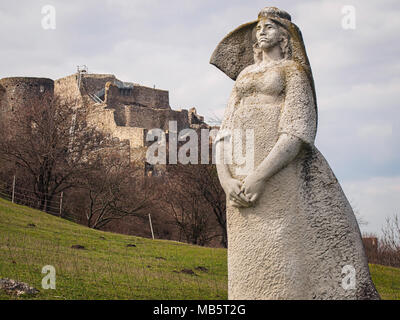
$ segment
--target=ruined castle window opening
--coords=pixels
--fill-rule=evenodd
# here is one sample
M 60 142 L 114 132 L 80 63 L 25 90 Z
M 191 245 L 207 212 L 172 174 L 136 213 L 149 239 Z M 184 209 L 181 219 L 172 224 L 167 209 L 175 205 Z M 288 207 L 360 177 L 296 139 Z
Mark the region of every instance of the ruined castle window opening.
M 145 162 L 145 175 L 148 176 L 153 176 L 155 172 L 154 171 L 154 165 L 151 164 L 147 162 Z
M 40 85 L 39 88 L 39 92 L 42 93 L 45 91 L 44 85 Z
M 119 88 L 119 94 L 123 96 L 131 96 L 132 94 L 132 89 L 123 88 Z

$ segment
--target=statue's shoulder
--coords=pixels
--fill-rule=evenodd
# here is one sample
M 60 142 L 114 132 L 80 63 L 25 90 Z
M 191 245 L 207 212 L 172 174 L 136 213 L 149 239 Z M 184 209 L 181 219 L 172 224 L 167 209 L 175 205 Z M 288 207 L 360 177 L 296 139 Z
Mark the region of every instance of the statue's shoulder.
M 256 71 L 257 70 L 257 66 L 256 64 L 252 64 L 248 66 L 243 69 L 239 74 L 237 78 L 238 79 L 242 78 L 245 75 Z
M 282 66 L 285 70 L 290 71 L 299 70 L 303 69 L 302 65 L 300 63 L 290 59 L 289 59 L 282 62 Z
M 285 72 L 287 74 L 294 74 L 292 73 L 300 74 L 304 74 L 305 72 L 304 66 L 300 63 L 296 61 L 292 60 L 285 60 L 282 64 L 282 68 Z

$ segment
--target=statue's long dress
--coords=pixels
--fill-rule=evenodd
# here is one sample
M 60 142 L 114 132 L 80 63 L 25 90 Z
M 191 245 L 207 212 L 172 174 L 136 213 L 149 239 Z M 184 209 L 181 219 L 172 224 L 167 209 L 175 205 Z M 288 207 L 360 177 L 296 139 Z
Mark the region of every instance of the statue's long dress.
M 255 139 L 255 167 L 261 163 L 276 143 L 281 132 L 298 137 L 304 141 L 304 148 L 292 162 L 266 182 L 264 192 L 254 207 L 240 209 L 227 205 L 229 299 L 339 299 L 380 298 L 371 280 L 358 225 L 351 207 L 327 162 L 314 145 L 316 130 L 316 109 L 309 80 L 301 67 L 292 61 L 285 61 L 269 68 L 262 76 L 262 81 L 252 75 L 256 67 L 251 65 L 238 76 L 223 123 L 223 129 L 254 129 Z M 253 95 L 261 94 L 276 98 L 277 103 L 247 105 L 240 102 L 249 92 Z M 351 274 L 341 273 L 344 266 L 347 273 L 355 267 L 355 289 L 344 289 L 341 282 L 351 285 Z M 236 175 L 236 165 L 228 165 L 233 177 L 243 180 L 243 176 Z M 234 146 L 239 142 L 233 141 Z

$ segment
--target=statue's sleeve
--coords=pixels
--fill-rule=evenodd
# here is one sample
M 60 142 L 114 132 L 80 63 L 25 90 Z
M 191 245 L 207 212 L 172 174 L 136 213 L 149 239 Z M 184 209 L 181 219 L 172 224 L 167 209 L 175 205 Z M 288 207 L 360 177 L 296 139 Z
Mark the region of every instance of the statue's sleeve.
M 214 143 L 216 143 L 221 140 L 225 139 L 229 140 L 231 138 L 232 130 L 232 123 L 231 123 L 233 115 L 235 111 L 236 104 L 238 103 L 238 97 L 237 95 L 235 85 L 234 87 L 229 98 L 227 106 L 224 113 L 224 118 L 222 122 L 221 126 Z
M 284 133 L 298 137 L 309 145 L 313 145 L 314 143 L 316 133 L 317 115 L 313 92 L 310 81 L 301 65 L 294 64 L 286 68 L 285 101 L 281 113 L 279 125 L 279 134 Z

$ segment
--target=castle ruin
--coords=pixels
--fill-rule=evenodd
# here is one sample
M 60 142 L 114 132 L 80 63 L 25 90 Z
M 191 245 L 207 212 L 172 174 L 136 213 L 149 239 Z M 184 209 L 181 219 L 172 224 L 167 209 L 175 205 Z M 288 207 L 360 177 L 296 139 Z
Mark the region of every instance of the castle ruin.
M 146 87 L 135 83 L 121 81 L 111 74 L 91 74 L 78 69 L 77 73 L 65 77 L 54 81 L 50 79 L 44 78 L 13 77 L 0 79 L 0 111 L 2 115 L 12 112 L 25 105 L 40 100 L 40 97 L 46 94 L 67 101 L 74 101 L 76 108 L 86 108 L 88 124 L 94 126 L 109 135 L 120 140 L 129 142 L 129 157 L 131 162 L 137 162 L 145 165 L 145 154 L 150 142 L 146 142 L 146 136 L 148 131 L 154 128 L 159 128 L 168 133 L 169 121 L 176 121 L 178 131 L 187 128 L 199 129 L 209 127 L 202 116 L 198 115 L 195 108 L 178 110 L 173 110 L 169 103 L 169 91 Z

